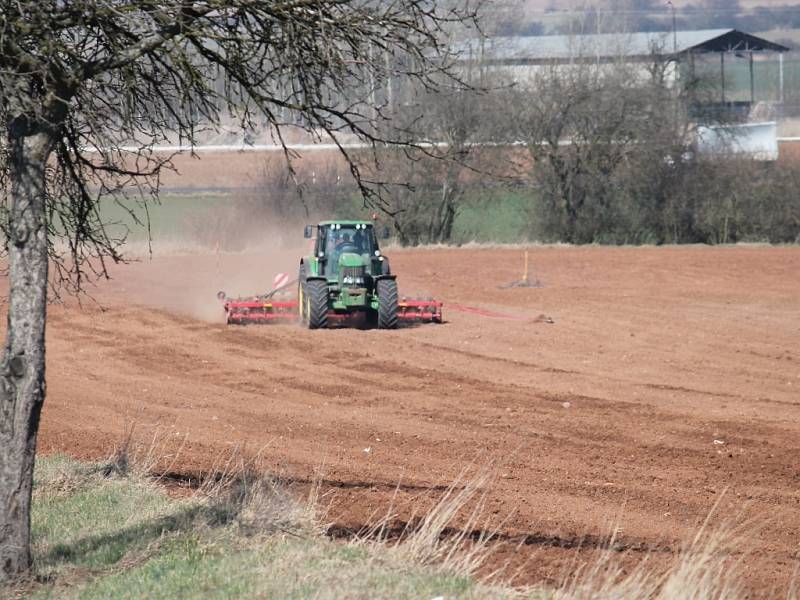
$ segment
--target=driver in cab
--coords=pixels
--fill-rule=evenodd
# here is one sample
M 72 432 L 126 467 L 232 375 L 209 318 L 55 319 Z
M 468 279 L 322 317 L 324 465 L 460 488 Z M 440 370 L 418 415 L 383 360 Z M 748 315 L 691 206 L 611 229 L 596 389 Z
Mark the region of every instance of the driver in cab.
M 362 254 L 364 251 L 364 235 L 359 231 L 355 232 L 355 236 L 351 231 L 336 231 L 334 239 L 334 257 L 338 262 L 338 257 L 343 253 L 353 253 Z

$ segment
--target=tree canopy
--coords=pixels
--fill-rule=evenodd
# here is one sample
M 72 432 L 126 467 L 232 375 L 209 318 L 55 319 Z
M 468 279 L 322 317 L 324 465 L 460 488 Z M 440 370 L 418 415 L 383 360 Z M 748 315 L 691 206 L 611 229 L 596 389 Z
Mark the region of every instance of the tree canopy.
M 298 127 L 339 144 L 362 193 L 369 196 L 377 190 L 348 155 L 341 136 L 348 134 L 369 145 L 414 144 L 413 133 L 396 131 L 377 91 L 391 82 L 413 81 L 417 90 L 459 83 L 449 66 L 448 27 L 474 21 L 475 13 L 469 5 L 413 0 L 0 0 L 0 228 L 7 257 L 10 286 L 7 336 L 0 377 L 0 582 L 19 576 L 30 567 L 29 511 L 36 437 L 45 391 L 44 338 L 48 283 L 66 283 L 79 290 L 86 276 L 106 273 L 106 260 L 119 260 L 124 235 L 113 236 L 104 225 L 98 201 L 109 198 L 127 207 L 157 193 L 160 170 L 169 167 L 169 158 L 154 152 L 153 146 L 167 141 L 191 148 L 205 128 L 215 128 L 224 119 L 232 119 L 244 130 L 266 125 L 291 158 L 283 137 L 286 127 Z
M 97 199 L 140 185 L 147 194 L 156 189 L 159 171 L 169 164 L 167 158 L 153 154 L 151 145 L 172 141 L 191 147 L 200 131 L 231 115 L 244 130 L 268 123 L 280 144 L 285 127 L 302 127 L 314 135 L 330 136 L 336 142 L 344 132 L 374 143 L 396 142 L 396 132 L 384 126 L 390 116 L 370 101 L 388 78 L 411 80 L 424 87 L 436 87 L 446 80 L 449 66 L 445 27 L 472 19 L 475 13 L 463 5 L 444 6 L 424 0 L 286 0 L 266 2 L 252 0 L 158 1 L 47 1 L 39 2 L 0 1 L 0 117 L 7 126 L 0 139 L 6 151 L 0 166 L 0 174 L 8 190 L 11 139 L 44 133 L 53 155 L 46 182 L 51 257 L 79 283 L 87 266 L 102 265 L 103 257 L 119 258 L 119 241 L 104 231 L 97 210 Z M 372 190 L 354 165 L 353 172 L 367 195 Z M 58 232 L 69 244 L 57 250 Z M 1 220 L 8 237 L 8 213 Z

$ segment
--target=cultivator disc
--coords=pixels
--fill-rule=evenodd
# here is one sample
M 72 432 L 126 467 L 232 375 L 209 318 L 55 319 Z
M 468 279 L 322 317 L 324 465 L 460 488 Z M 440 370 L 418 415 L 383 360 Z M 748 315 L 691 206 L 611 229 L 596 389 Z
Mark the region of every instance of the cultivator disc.
M 398 319 L 402 322 L 424 322 L 443 323 L 443 318 L 442 311 L 443 303 L 430 298 L 424 299 L 409 299 L 404 297 L 398 304 Z
M 287 289 L 296 282 L 286 282 L 283 286 L 267 294 L 260 296 L 252 296 L 244 298 L 228 298 L 223 291 L 216 296 L 223 304 L 228 325 L 248 325 L 252 323 L 291 323 L 298 319 L 297 301 Z
M 245 301 L 237 300 L 229 304 L 226 308 L 228 324 L 245 324 L 263 322 L 291 322 L 296 320 L 298 316 L 298 306 L 296 301 L 278 302 Z

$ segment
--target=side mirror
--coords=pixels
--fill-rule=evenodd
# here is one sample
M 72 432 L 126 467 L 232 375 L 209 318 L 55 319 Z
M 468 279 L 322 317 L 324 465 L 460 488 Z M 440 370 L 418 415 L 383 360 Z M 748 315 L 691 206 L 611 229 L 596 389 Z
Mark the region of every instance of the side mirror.
M 306 225 L 304 229 L 304 238 L 309 239 L 313 238 L 313 226 L 309 225 Z
M 384 227 L 381 232 L 381 238 L 384 239 L 388 239 L 390 236 L 390 231 L 388 227 Z

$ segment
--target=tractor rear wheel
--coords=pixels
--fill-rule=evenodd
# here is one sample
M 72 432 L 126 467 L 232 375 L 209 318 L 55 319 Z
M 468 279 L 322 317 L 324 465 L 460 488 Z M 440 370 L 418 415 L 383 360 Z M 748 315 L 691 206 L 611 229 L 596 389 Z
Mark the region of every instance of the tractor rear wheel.
M 383 329 L 393 329 L 397 327 L 398 323 L 398 290 L 396 281 L 392 279 L 382 279 L 377 281 L 376 290 L 379 302 L 378 315 L 378 328 Z
M 328 314 L 328 289 L 326 281 L 316 280 L 306 281 L 304 296 L 305 305 L 304 310 L 304 315 L 310 329 L 327 328 Z

